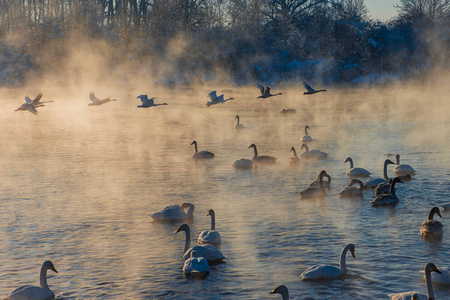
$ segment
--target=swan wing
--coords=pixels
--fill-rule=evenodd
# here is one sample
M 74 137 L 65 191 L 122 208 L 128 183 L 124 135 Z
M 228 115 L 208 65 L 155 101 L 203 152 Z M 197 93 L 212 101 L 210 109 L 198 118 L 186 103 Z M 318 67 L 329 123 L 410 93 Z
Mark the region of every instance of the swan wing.
M 264 87 L 264 95 L 269 95 L 270 93 L 270 87 L 266 85 Z
M 33 103 L 32 102 L 32 101 L 29 96 L 25 96 L 25 102 L 29 104 Z
M 210 269 L 209 265 L 206 259 L 202 257 L 194 257 L 187 259 L 184 264 L 183 271 L 186 274 L 192 274 L 196 273 L 197 274 L 203 273 L 207 273 L 211 270 Z
M 187 218 L 188 216 L 179 205 L 172 205 L 166 207 L 162 210 L 151 215 L 152 218 L 156 220 L 182 220 Z
M 433 284 L 448 285 L 450 285 L 450 271 L 446 269 L 439 268 L 439 269 L 441 272 L 441 274 L 434 272 L 431 273 L 431 279 Z M 424 275 L 424 280 L 425 278 L 425 276 L 423 271 L 420 272 Z
M 305 88 L 306 88 L 308 92 L 314 92 L 315 90 L 309 85 L 304 81 L 303 80 L 303 84 Z
M 341 276 L 343 272 L 342 271 L 342 270 L 337 267 L 328 265 L 316 265 L 311 267 L 306 270 L 300 275 L 300 279 L 303 280 L 309 280 L 328 279 L 337 278 Z
M 148 102 L 148 98 L 147 95 L 140 95 L 136 97 L 139 98 L 141 101 L 143 105 L 146 104 L 147 100 Z
M 55 295 L 54 294 L 50 289 L 42 287 L 27 285 L 26 286 L 22 286 L 13 291 L 6 299 L 13 300 L 25 300 L 29 299 L 36 300 L 42 300 L 53 299 Z
M 263 86 L 261 85 L 257 85 L 257 86 L 260 91 L 261 95 L 264 95 L 264 90 L 265 90 Z
M 212 101 L 213 101 L 217 98 L 216 91 L 211 91 L 208 95 L 211 100 Z
M 31 104 L 33 105 L 37 105 L 42 97 L 43 95 L 44 94 L 40 93 L 32 100 Z
M 225 257 L 221 252 L 220 250 L 209 244 L 205 244 L 207 245 L 195 246 L 189 249 L 184 253 L 183 258 L 187 259 L 191 257 L 191 251 L 195 251 L 196 255 L 200 257 L 204 257 L 207 261 L 211 262 L 218 261 L 225 259 Z
M 148 99 L 147 103 L 152 106 L 156 105 L 154 103 L 154 101 L 155 97 Z
M 374 178 L 369 180 L 364 183 L 364 188 L 371 189 L 375 189 L 379 184 L 383 183 L 387 183 L 386 180 L 385 180 L 381 178 Z
M 97 98 L 96 97 L 94 94 L 94 93 L 91 92 L 89 95 L 90 100 L 95 104 L 99 104 L 100 102 L 101 101 Z
M 219 232 L 215 230 L 206 230 L 202 232 L 201 232 L 198 238 L 198 242 L 200 245 L 207 244 L 211 244 L 216 245 L 221 243 L 221 236 Z

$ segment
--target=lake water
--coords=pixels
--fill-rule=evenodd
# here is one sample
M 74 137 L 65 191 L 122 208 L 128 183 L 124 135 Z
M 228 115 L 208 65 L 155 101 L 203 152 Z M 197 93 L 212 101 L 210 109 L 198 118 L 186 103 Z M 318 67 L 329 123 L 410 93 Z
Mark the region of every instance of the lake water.
M 439 242 L 422 241 L 418 231 L 433 206 L 450 201 L 450 126 L 449 87 L 408 88 L 402 91 L 378 89 L 329 90 L 312 96 L 303 96 L 301 86 L 272 87 L 273 94 L 282 91 L 283 95 L 265 99 L 255 99 L 259 92 L 256 87 L 232 87 L 225 97 L 233 96 L 235 100 L 206 108 L 208 89 L 157 92 L 155 102 L 168 102 L 167 106 L 138 109 L 138 91 L 116 96 L 120 100 L 97 107 L 88 107 L 88 92 L 76 93 L 60 97 L 44 94 L 43 100 L 55 99 L 39 109 L 39 115 L 12 111 L 23 102 L 23 91 L 9 91 L 0 98 L 3 129 L 0 133 L 0 297 L 6 297 L 14 288 L 24 284 L 39 284 L 39 270 L 44 260 L 51 260 L 60 273 L 49 272 L 48 281 L 57 299 L 281 299 L 280 295 L 267 294 L 277 285 L 286 284 L 292 299 L 386 299 L 389 293 L 415 290 L 427 292 L 420 272 L 428 261 L 440 268 L 450 268 L 450 213 L 443 212 L 444 238 Z M 201 231 L 209 228 L 210 220 L 205 213 L 212 208 L 216 213 L 216 228 L 222 235 L 221 250 L 227 258 L 225 263 L 213 267 L 209 276 L 203 280 L 190 280 L 182 274 L 185 233 L 172 234 L 180 224 L 155 224 L 149 215 L 169 204 L 195 203 L 194 219 L 189 223 L 194 241 Z M 372 190 L 365 191 L 362 199 L 341 199 L 337 193 L 348 184 L 346 157 L 352 156 L 356 167 L 364 167 L 373 173 L 372 177 L 382 177 L 382 167 L 387 154 L 401 154 L 401 161 L 414 167 L 418 174 L 409 182 L 397 185 L 398 205 L 391 207 L 373 207 L 370 202 L 375 196 Z M 356 260 L 347 255 L 348 274 L 338 280 L 304 283 L 297 278 L 309 266 L 320 263 L 338 265 L 340 252 L 347 243 L 356 244 Z M 325 160 L 301 164 L 294 168 L 288 165 L 289 149 L 294 145 L 299 153 L 306 123 L 313 139 L 309 149 L 319 149 L 330 154 Z M 321 170 L 326 170 L 334 179 L 325 199 L 301 200 L 297 193 L 315 179 Z M 257 144 L 260 155 L 271 155 L 278 158 L 276 165 L 249 170 L 235 170 L 231 165 L 234 160 L 254 156 L 248 145 Z M 192 159 L 194 138 L 200 149 L 215 152 L 215 159 L 195 163 Z M 450 299 L 450 287 L 435 287 L 436 299 Z M 234 129 L 236 113 L 247 128 L 240 131 Z M 298 111 L 291 116 L 278 113 L 282 108 L 293 108 Z M 388 173 L 392 177 L 392 166 L 388 166 Z

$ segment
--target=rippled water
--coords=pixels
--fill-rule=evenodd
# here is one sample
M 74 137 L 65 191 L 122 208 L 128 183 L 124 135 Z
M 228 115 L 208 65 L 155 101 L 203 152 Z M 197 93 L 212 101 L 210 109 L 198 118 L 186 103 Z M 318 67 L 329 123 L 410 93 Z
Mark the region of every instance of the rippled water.
M 182 97 L 168 91 L 157 95 L 157 102 L 168 102 L 170 105 L 137 110 L 138 101 L 129 95 L 99 107 L 87 107 L 88 98 L 75 95 L 69 99 L 60 99 L 41 108 L 37 117 L 27 112 L 12 112 L 21 104 L 19 100 L 2 100 L 3 129 L 0 133 L 0 230 L 0 290 L 2 298 L 19 285 L 39 283 L 39 268 L 44 260 L 52 260 L 59 274 L 49 273 L 49 284 L 59 299 L 278 299 L 279 295 L 267 294 L 277 285 L 286 284 L 293 299 L 385 299 L 387 294 L 415 289 L 425 292 L 425 285 L 419 273 L 428 261 L 434 262 L 438 267 L 450 267 L 449 213 L 443 213 L 444 237 L 440 242 L 423 241 L 419 234 L 420 226 L 433 206 L 450 201 L 450 131 L 448 86 L 435 96 L 423 95 L 420 89 L 400 98 L 400 93 L 378 90 L 329 91 L 312 96 L 302 96 L 299 87 L 283 88 L 283 95 L 263 100 L 255 100 L 258 90 L 253 87 L 233 88 L 234 101 L 205 108 L 207 90 L 184 91 Z M 216 213 L 216 226 L 222 236 L 221 250 L 227 256 L 226 263 L 212 267 L 211 274 L 204 281 L 184 278 L 182 253 L 185 237 L 183 233 L 173 234 L 179 224 L 154 224 L 149 216 L 168 204 L 195 203 L 194 221 L 190 222 L 193 240 L 203 229 L 208 229 L 210 220 L 205 213 L 212 207 Z M 348 184 L 346 157 L 351 156 L 357 166 L 370 170 L 374 176 L 381 177 L 386 154 L 401 153 L 402 163 L 413 165 L 418 175 L 396 190 L 401 201 L 394 207 L 372 207 L 373 191 L 365 191 L 363 199 L 341 199 L 337 193 Z M 318 263 L 338 264 L 340 252 L 347 243 L 356 244 L 356 260 L 348 256 L 348 274 L 340 280 L 320 282 L 301 282 L 298 277 L 308 266 Z M 287 161 L 291 145 L 300 153 L 300 139 L 307 123 L 313 140 L 309 147 L 330 153 L 326 160 L 289 167 Z M 331 189 L 323 200 L 300 200 L 297 192 L 307 186 L 323 168 L 333 177 Z M 245 171 L 232 169 L 231 164 L 235 159 L 252 157 L 250 143 L 255 143 L 261 155 L 272 155 L 278 158 L 276 165 Z M 193 162 L 193 139 L 198 141 L 200 149 L 216 153 L 214 160 Z M 450 299 L 450 288 L 435 287 L 436 299 Z M 246 128 L 239 132 L 234 129 L 234 118 L 237 113 Z M 285 107 L 298 109 L 295 115 L 283 115 L 278 112 Z

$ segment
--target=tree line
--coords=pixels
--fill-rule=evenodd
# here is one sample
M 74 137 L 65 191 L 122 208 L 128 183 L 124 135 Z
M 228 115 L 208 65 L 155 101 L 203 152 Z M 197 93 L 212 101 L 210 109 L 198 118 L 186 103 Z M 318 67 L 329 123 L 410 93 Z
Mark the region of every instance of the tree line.
M 93 37 L 103 37 L 113 34 L 120 40 L 121 49 L 124 53 L 136 51 L 136 43 L 140 40 L 139 49 L 134 55 L 158 57 L 164 59 L 173 40 L 182 36 L 185 42 L 183 51 L 171 60 L 173 72 L 188 77 L 196 74 L 204 79 L 214 77 L 218 69 L 226 73 L 235 81 L 270 80 L 273 74 L 281 74 L 285 80 L 302 74 L 299 62 L 312 61 L 325 58 L 332 62 L 330 68 L 321 70 L 333 81 L 347 81 L 362 75 L 372 73 L 395 72 L 405 74 L 416 74 L 433 66 L 448 62 L 450 9 L 450 0 L 401 0 L 396 7 L 398 15 L 389 21 L 372 20 L 363 0 L 19 0 L 0 0 L 0 37 L 4 38 L 15 33 L 37 34 L 42 39 L 41 46 L 52 39 L 59 38 L 72 30 L 77 29 Z

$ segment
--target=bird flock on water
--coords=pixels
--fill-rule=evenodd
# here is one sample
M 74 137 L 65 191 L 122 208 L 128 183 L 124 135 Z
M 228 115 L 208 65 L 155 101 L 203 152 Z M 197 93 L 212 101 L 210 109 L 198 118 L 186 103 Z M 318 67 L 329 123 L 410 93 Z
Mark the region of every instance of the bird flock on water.
M 211 218 L 210 229 L 202 231 L 197 238 L 197 245 L 191 246 L 191 230 L 186 221 L 193 221 L 195 205 L 191 203 L 183 203 L 179 205 L 170 205 L 150 215 L 154 222 L 171 224 L 176 223 L 181 223 L 173 233 L 185 232 L 185 243 L 182 255 L 184 260 L 183 271 L 186 276 L 195 279 L 203 279 L 209 275 L 213 266 L 226 262 L 226 257 L 220 250 L 222 238 L 220 234 L 216 229 L 216 217 L 214 209 L 209 209 L 206 216 Z M 397 153 L 395 163 L 389 159 L 384 160 L 383 171 L 383 178 L 368 178 L 373 174 L 364 168 L 356 167 L 351 157 L 347 157 L 342 163 L 349 163 L 349 168 L 345 174 L 351 179 L 350 183 L 339 192 L 339 197 L 351 197 L 362 198 L 363 192 L 368 189 L 374 190 L 374 198 L 371 202 L 373 206 L 392 206 L 399 202 L 395 189 L 396 184 L 411 180 L 416 172 L 409 164 L 400 164 L 400 155 Z M 303 271 L 299 277 L 301 281 L 312 280 L 330 280 L 339 278 L 347 272 L 346 258 L 348 253 L 356 259 L 356 245 L 351 243 L 344 246 L 340 255 L 338 266 L 325 264 L 314 265 Z M 427 263 L 424 267 L 423 275 L 426 282 L 427 294 L 415 291 L 388 294 L 391 299 L 434 299 L 432 284 L 443 284 L 450 285 L 450 271 L 443 269 L 439 269 L 432 263 Z M 51 261 L 45 261 L 42 265 L 40 273 L 40 286 L 25 285 L 13 290 L 6 299 L 14 300 L 21 299 L 52 299 L 56 296 L 50 289 L 47 283 L 47 270 L 58 272 Z M 296 149 L 292 146 L 290 150 L 294 156 L 288 158 L 288 165 L 297 166 L 303 161 L 313 161 L 327 159 L 330 154 L 314 149 L 310 150 L 308 146 L 313 140 L 308 132 L 309 126 L 305 124 L 304 133 L 300 140 L 301 144 L 300 150 L 306 150 L 298 156 Z M 331 176 L 323 169 L 314 181 L 310 183 L 308 187 L 298 192 L 300 199 L 323 198 L 331 187 Z M 433 207 L 429 212 L 427 220 L 422 223 L 420 230 L 421 237 L 425 240 L 438 241 L 443 238 L 443 224 L 433 219 L 435 215 L 442 217 L 439 207 Z M 253 143 L 247 148 L 254 150 L 252 159 L 242 158 L 233 162 L 232 166 L 237 169 L 250 169 L 263 165 L 269 166 L 277 163 L 277 157 L 266 155 L 259 155 L 257 145 Z M 25 102 L 15 111 L 28 111 L 35 115 L 39 114 L 36 109 L 54 100 L 40 101 L 44 94 L 40 93 L 32 100 L 29 96 L 25 96 Z M 206 150 L 198 151 L 198 143 L 195 139 L 190 145 L 194 145 L 194 153 L 192 157 L 195 161 L 214 159 L 215 153 Z M 225 99 L 224 95 L 217 95 L 215 90 L 208 94 L 210 101 L 206 102 L 206 107 L 227 102 L 235 98 L 229 98 Z M 167 105 L 167 103 L 154 103 L 154 97 L 149 99 L 147 95 L 138 95 L 141 103 L 137 108 L 145 108 Z M 99 100 L 92 91 L 89 95 L 90 102 L 87 106 L 97 106 L 118 100 L 110 97 Z M 280 294 L 283 300 L 289 299 L 289 289 L 284 285 L 279 285 L 268 294 Z M 256 85 L 262 94 L 256 98 L 267 98 L 284 94 L 280 93 L 271 94 L 269 86 Z M 312 95 L 326 90 L 316 90 L 306 83 L 302 82 L 306 90 L 303 95 Z M 240 116 L 236 115 L 235 130 L 242 130 L 246 128 L 240 121 Z M 389 178 L 387 168 L 390 164 L 394 165 L 393 171 L 395 178 Z M 295 109 L 283 109 L 280 113 L 287 114 L 296 113 Z M 450 210 L 450 203 L 442 204 L 443 210 Z

